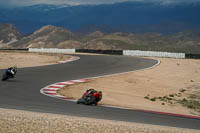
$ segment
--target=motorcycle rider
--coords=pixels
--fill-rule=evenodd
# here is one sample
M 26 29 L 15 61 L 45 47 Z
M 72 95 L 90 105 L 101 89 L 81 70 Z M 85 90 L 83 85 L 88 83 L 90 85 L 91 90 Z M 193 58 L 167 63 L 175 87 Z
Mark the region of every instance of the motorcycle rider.
M 102 98 L 102 92 L 100 91 L 98 91 L 94 93 L 94 96 L 97 97 L 96 100 L 95 105 L 99 104 L 98 103 Z
M 85 93 L 85 94 L 94 95 L 96 98 L 95 103 L 93 104 L 97 105 L 98 103 L 102 98 L 102 92 L 101 91 L 97 91 L 93 89 L 88 89 Z
M 101 91 L 97 91 L 93 89 L 90 89 L 86 90 L 87 91 L 83 94 L 82 98 L 80 98 L 77 102 L 77 104 L 81 104 L 80 103 L 87 105 L 93 105 L 91 104 L 97 105 L 98 103 L 102 98 L 102 92 Z
M 7 72 L 11 74 L 11 77 L 14 78 L 15 74 L 16 76 L 17 70 L 17 66 L 15 64 L 14 66 L 7 69 Z

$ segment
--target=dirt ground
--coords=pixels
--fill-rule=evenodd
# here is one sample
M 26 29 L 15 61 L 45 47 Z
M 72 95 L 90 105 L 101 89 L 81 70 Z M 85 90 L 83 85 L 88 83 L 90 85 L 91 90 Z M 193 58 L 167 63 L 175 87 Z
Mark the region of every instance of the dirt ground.
M 5 51 L 1 51 L 0 54 L 0 69 L 5 69 L 9 67 L 11 67 L 15 65 L 20 68 L 21 67 L 33 67 L 37 66 L 53 64 L 58 63 L 58 61 L 61 61 L 66 60 L 70 58 L 70 56 L 63 56 L 63 54 L 48 54 L 36 53 L 20 52 L 10 51 L 12 52 Z
M 157 126 L 148 124 L 144 124 L 134 123 L 106 120 L 87 118 L 76 117 L 64 115 L 59 115 L 44 113 L 39 113 L 31 112 L 16 110 L 0 109 L 0 133 L 199 133 L 199 130 L 186 129 L 162 126 Z
M 160 65 L 152 69 L 143 70 L 129 73 L 112 76 L 105 77 L 101 78 L 90 79 L 89 82 L 73 85 L 66 87 L 59 91 L 60 94 L 65 96 L 70 97 L 77 99 L 80 98 L 86 89 L 93 88 L 97 90 L 101 90 L 103 93 L 103 99 L 100 104 L 112 105 L 131 108 L 136 109 L 142 109 L 146 110 L 166 112 L 171 113 L 175 113 L 189 115 L 199 115 L 199 113 L 182 106 L 173 100 L 172 103 L 166 102 L 159 100 L 153 101 L 149 100 L 154 97 L 162 97 L 172 95 L 174 96 L 179 94 L 178 99 L 182 99 L 191 93 L 196 91 L 200 91 L 200 75 L 199 77 L 200 69 L 200 60 L 186 59 L 157 58 L 154 58 L 161 61 Z M 185 92 L 180 92 L 181 89 L 185 89 Z M 149 97 L 149 99 L 143 98 L 145 97 Z

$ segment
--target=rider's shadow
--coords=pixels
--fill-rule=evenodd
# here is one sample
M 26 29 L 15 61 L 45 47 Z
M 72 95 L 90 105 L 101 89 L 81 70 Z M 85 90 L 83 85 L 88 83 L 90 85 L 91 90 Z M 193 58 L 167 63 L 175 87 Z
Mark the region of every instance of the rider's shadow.
M 7 80 L 5 81 L 0 81 L 3 82 L 7 82 L 11 83 L 22 82 L 19 80 Z

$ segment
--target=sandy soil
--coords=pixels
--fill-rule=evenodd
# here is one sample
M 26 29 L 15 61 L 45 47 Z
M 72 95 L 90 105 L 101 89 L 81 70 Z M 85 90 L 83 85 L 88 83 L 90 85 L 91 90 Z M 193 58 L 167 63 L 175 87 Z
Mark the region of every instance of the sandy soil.
M 63 115 L 56 115 L 45 113 L 36 113 L 16 110 L 0 109 L 0 132 L 3 133 L 199 133 L 199 130 L 193 130 L 180 128 L 176 128 L 161 126 L 157 126 L 145 124 L 141 124 L 124 122 L 105 120 L 91 119 L 87 118 L 75 117 Z
M 86 89 L 93 88 L 97 90 L 101 90 L 103 93 L 103 100 L 99 103 L 103 104 L 114 105 L 118 106 L 131 108 L 136 109 L 141 109 L 166 112 L 191 115 L 198 115 L 198 113 L 188 109 L 175 102 L 172 103 L 162 102 L 159 100 L 153 101 L 143 98 L 147 96 L 151 98 L 156 97 L 162 97 L 170 94 L 174 95 L 180 93 L 180 89 L 185 88 L 186 92 L 180 94 L 180 99 L 184 97 L 189 93 L 195 91 L 200 90 L 200 75 L 199 77 L 200 69 L 200 60 L 184 59 L 159 58 L 158 58 L 155 58 L 160 60 L 161 64 L 153 69 L 149 69 L 140 71 L 132 72 L 115 76 L 104 77 L 102 78 L 91 79 L 88 83 L 84 83 L 73 85 L 66 87 L 59 91 L 60 94 L 68 97 L 72 97 L 76 99 L 80 98 Z
M 38 53 L 20 52 L 13 52 L 15 51 L 7 52 L 8 51 L 2 52 L 1 50 L 0 55 L 0 69 L 5 69 L 14 65 L 17 65 L 17 67 L 29 67 L 45 65 L 54 64 L 61 60 L 66 60 L 70 58 L 70 56 L 63 56 L 63 54 L 46 54 Z

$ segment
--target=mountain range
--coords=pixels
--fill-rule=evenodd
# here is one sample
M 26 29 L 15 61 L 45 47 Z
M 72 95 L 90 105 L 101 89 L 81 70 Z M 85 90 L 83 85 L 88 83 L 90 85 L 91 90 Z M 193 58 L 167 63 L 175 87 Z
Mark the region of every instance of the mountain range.
M 200 9 L 200 2 L 191 3 L 171 4 L 167 4 L 147 2 L 122 2 L 120 3 L 109 4 L 95 5 L 81 5 L 77 6 L 63 5 L 62 6 L 56 5 L 47 5 L 43 4 L 30 6 L 11 8 L 0 8 L 0 23 L 7 23 L 15 25 L 19 30 L 25 34 L 31 34 L 42 27 L 48 25 L 53 25 L 59 27 L 63 27 L 70 30 L 74 32 L 85 33 L 91 33 L 97 31 L 101 31 L 105 33 L 123 32 L 134 33 L 155 33 L 170 34 L 187 30 L 200 30 L 200 19 L 199 15 Z
M 92 33 L 88 34 L 78 34 L 77 32 L 73 32 L 69 30 L 62 27 L 56 27 L 51 25 L 47 25 L 36 31 L 32 35 L 24 36 L 20 35 L 20 37 L 13 42 L 11 41 L 3 45 L 3 48 L 53 48 L 86 49 L 90 49 L 113 50 L 136 50 L 153 51 L 176 52 L 180 52 L 198 54 L 200 53 L 200 32 L 188 31 L 167 35 L 163 35 L 159 33 L 148 33 L 144 34 L 128 33 L 118 32 L 107 34 L 109 33 L 104 33 L 100 31 L 96 31 Z M 1 33 L 7 36 L 10 34 L 14 35 L 14 33 L 21 33 L 14 30 L 13 29 L 13 33 L 8 32 L 2 29 Z M 7 27 L 11 26 L 7 24 L 8 25 L 4 25 L 4 29 L 8 29 Z M 2 42 L 6 42 L 7 37 L 5 40 L 0 40 Z M 0 34 L 0 39 L 2 35 Z

